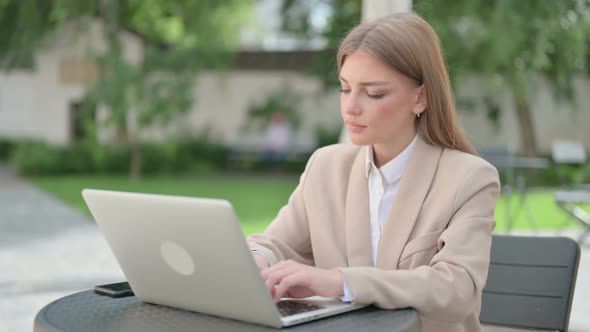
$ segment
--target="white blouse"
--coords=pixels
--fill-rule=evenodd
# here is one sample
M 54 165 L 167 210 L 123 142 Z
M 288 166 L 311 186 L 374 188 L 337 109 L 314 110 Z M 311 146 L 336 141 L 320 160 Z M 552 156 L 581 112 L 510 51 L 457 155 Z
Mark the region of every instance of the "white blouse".
M 367 150 L 366 159 L 366 175 L 368 179 L 368 190 L 369 194 L 371 239 L 373 266 L 376 266 L 378 249 L 382 230 L 387 220 L 389 212 L 395 197 L 398 191 L 401 179 L 405 173 L 407 166 L 416 146 L 418 134 L 400 154 L 380 168 L 377 168 L 374 162 L 373 149 L 371 145 Z M 344 281 L 344 292 L 343 301 L 352 301 L 354 297 L 345 281 Z

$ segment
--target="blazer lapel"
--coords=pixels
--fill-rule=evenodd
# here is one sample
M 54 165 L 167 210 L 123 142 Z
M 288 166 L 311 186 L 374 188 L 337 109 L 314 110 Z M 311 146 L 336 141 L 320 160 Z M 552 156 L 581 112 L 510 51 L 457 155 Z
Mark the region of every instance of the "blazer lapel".
M 442 148 L 428 144 L 419 137 L 415 151 L 409 162 L 405 174 L 401 180 L 399 189 L 388 216 L 388 219 L 382 231 L 381 238 L 378 250 L 377 267 L 384 269 L 396 269 L 403 249 L 406 245 L 437 169 L 438 163 L 442 152 Z
M 366 157 L 366 147 L 360 149 L 353 163 L 351 171 L 347 190 L 345 210 L 346 236 L 346 253 L 349 267 L 360 266 L 373 266 L 370 231 L 369 196 L 365 165 Z

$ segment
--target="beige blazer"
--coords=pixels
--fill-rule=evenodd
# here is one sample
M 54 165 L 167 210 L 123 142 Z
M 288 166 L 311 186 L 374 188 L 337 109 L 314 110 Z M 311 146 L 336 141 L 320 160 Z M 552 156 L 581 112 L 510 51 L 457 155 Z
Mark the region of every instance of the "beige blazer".
M 377 267 L 372 267 L 368 187 L 365 169 L 365 147 L 349 145 L 335 145 L 319 149 L 311 157 L 297 187 L 289 200 L 263 234 L 256 234 L 248 238 L 250 248 L 264 252 L 272 265 L 281 260 L 290 259 L 326 269 L 340 268 L 357 303 L 373 304 L 382 308 L 416 308 L 420 315 L 423 331 L 452 332 L 481 330 L 479 320 L 482 290 L 485 285 L 489 266 L 492 231 L 495 227 L 494 212 L 500 189 L 497 170 L 481 158 L 455 150 L 430 145 L 419 139 L 384 227 L 378 251 Z

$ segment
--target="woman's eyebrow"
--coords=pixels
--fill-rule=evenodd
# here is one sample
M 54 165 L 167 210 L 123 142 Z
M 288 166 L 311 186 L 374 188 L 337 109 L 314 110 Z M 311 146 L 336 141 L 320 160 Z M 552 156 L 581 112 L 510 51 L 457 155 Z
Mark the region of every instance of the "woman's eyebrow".
M 391 84 L 391 82 L 383 81 L 370 81 L 368 82 L 360 82 L 359 85 L 364 86 L 374 86 L 387 85 Z M 339 76 L 339 79 L 344 82 L 348 84 L 348 81 L 341 76 Z

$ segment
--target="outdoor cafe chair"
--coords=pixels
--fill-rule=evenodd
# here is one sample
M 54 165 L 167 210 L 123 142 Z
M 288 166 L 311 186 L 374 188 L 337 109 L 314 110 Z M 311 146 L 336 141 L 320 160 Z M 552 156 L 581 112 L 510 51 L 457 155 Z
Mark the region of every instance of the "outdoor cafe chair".
M 505 202 L 505 218 L 507 231 L 510 232 L 515 222 L 522 212 L 526 212 L 528 221 L 531 229 L 537 229 L 535 218 L 532 211 L 532 207 L 528 201 L 530 191 L 527 182 L 527 175 L 530 171 L 542 169 L 546 168 L 549 163 L 545 158 L 517 156 L 515 147 L 507 145 L 485 145 L 483 146 L 478 146 L 477 150 L 481 157 L 497 168 L 501 175 L 501 184 L 502 196 Z M 515 197 L 516 201 L 513 202 L 513 193 L 518 193 Z
M 587 164 L 587 154 L 584 146 L 580 142 L 570 141 L 557 141 L 552 144 L 552 159 L 556 166 L 557 173 L 561 187 L 554 195 L 554 199 L 558 207 L 568 214 L 568 216 L 580 223 L 583 227 L 582 233 L 578 239 L 578 243 L 582 244 L 584 240 L 590 233 L 590 214 L 581 206 L 590 204 L 590 184 L 575 185 L 567 181 L 567 177 L 565 173 L 565 167 L 574 166 L 581 168 L 582 172 L 586 171 Z
M 534 237 L 494 235 L 492 243 L 490 267 L 486 286 L 483 291 L 480 320 L 482 324 L 488 324 L 494 326 L 484 326 L 484 331 L 494 331 L 495 326 L 500 326 L 527 329 L 567 331 L 580 255 L 580 247 L 573 239 L 565 237 Z

